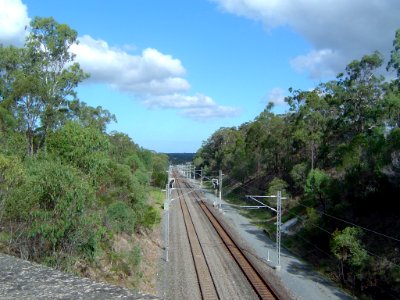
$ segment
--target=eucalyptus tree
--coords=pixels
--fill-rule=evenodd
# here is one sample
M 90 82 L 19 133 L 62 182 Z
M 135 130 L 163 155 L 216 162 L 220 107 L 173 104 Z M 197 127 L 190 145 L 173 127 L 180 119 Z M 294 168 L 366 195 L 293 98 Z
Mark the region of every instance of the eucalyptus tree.
M 16 126 L 16 121 L 10 109 L 11 99 L 11 95 L 13 91 L 13 84 L 15 81 L 15 72 L 21 64 L 22 50 L 13 46 L 4 47 L 4 46 L 0 44 L 0 134 L 8 131 Z
M 390 59 L 387 65 L 387 70 L 393 69 L 395 70 L 397 75 L 397 79 L 400 79 L 400 29 L 398 29 L 395 34 L 395 37 L 393 43 L 393 49 L 391 50 L 391 54 Z
M 25 133 L 27 141 L 27 151 L 28 155 L 32 155 L 34 151 L 34 139 L 37 127 L 39 126 L 42 114 L 45 108 L 45 102 L 43 98 L 44 91 L 44 87 L 41 80 L 37 75 L 38 68 L 35 62 L 31 60 L 31 58 L 26 49 L 22 49 L 21 65 L 14 72 L 14 80 L 12 88 L 13 88 L 11 96 L 13 102 L 13 110 L 19 124 L 18 129 Z
M 387 92 L 385 99 L 385 110 L 387 115 L 387 121 L 390 126 L 400 128 L 400 29 L 396 31 L 395 38 L 393 42 L 393 50 L 392 48 L 390 59 L 387 65 L 387 71 L 392 70 L 396 72 L 397 77 L 385 87 Z
M 103 132 L 106 132 L 106 127 L 109 123 L 117 121 L 115 115 L 111 113 L 107 110 L 102 108 L 101 106 L 93 107 L 89 106 L 84 102 L 80 101 L 76 99 L 68 103 L 69 113 L 69 117 L 67 118 L 78 121 L 82 125 L 88 127 L 94 127 L 98 129 Z
M 314 169 L 319 150 L 326 128 L 328 117 L 328 106 L 320 90 L 318 88 L 311 91 L 301 91 L 299 90 L 293 91 L 293 96 L 287 97 L 286 100 L 290 108 L 290 112 L 288 116 L 294 142 L 297 143 L 297 147 L 301 157 L 303 156 L 301 149 L 305 148 L 305 153 L 308 153 L 309 160 L 311 165 L 311 169 Z
M 335 109 L 337 126 L 342 128 L 342 138 L 348 141 L 357 135 L 363 133 L 367 133 L 373 128 L 379 125 L 381 119 L 380 110 L 383 93 L 382 87 L 383 77 L 376 75 L 377 70 L 383 65 L 383 57 L 378 51 L 372 54 L 363 56 L 360 60 L 353 60 L 346 68 L 346 74 L 339 74 L 336 80 L 323 85 L 325 95 L 327 100 Z
M 41 136 L 38 146 L 43 145 L 48 132 L 64 122 L 67 117 L 68 103 L 76 98 L 75 87 L 88 76 L 83 72 L 78 63 L 74 62 L 74 55 L 70 50 L 71 46 L 77 42 L 77 32 L 65 24 L 59 24 L 52 18 L 41 18 L 37 17 L 30 23 L 30 33 L 26 40 L 25 46 L 21 51 L 21 65 L 14 71 L 13 93 L 12 98 L 17 115 L 24 122 L 23 127 L 27 135 L 28 147 L 28 155 L 34 152 L 33 145 L 34 135 Z

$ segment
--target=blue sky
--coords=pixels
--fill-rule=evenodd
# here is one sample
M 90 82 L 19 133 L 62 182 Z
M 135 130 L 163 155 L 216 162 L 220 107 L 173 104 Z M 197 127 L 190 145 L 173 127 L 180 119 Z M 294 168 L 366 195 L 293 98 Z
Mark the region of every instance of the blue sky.
M 269 101 L 275 102 L 274 112 L 284 112 L 286 108 L 283 99 L 289 88 L 310 89 L 340 73 L 350 61 L 377 50 L 388 56 L 395 31 L 400 25 L 400 0 L 324 0 L 300 0 L 296 1 L 282 0 L 123 0 L 106 1 L 0 0 L 0 43 L 22 45 L 25 25 L 35 16 L 47 17 L 51 16 L 61 23 L 66 23 L 78 32 L 80 44 L 71 49 L 80 65 L 91 74 L 91 78 L 80 85 L 78 93 L 80 99 L 92 106 L 100 105 L 116 115 L 118 122 L 109 126 L 108 130 L 116 130 L 126 133 L 140 146 L 160 152 L 195 152 L 214 131 L 221 127 L 237 126 L 253 119 L 263 110 Z

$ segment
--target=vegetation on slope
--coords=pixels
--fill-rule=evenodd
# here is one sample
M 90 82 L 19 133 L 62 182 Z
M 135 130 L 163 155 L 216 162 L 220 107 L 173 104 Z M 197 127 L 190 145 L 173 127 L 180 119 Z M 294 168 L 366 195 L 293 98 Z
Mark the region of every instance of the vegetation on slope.
M 116 132 L 106 133 L 106 125 L 116 119 L 111 113 L 99 107 L 91 107 L 77 99 L 75 89 L 88 76 L 75 61 L 69 49 L 76 41 L 77 33 L 66 25 L 58 23 L 51 18 L 35 18 L 31 24 L 31 30 L 23 48 L 0 46 L 0 250 L 12 254 L 62 269 L 114 281 L 128 280 L 125 285 L 136 286 L 141 276 L 139 267 L 142 253 L 136 236 L 151 229 L 160 222 L 159 203 L 154 201 L 155 195 L 154 187 L 164 187 L 169 157 L 140 148 L 125 134 Z M 121 247 L 121 241 L 129 244 Z M 153 196 L 149 203 L 149 194 Z
M 170 163 L 173 165 L 186 164 L 184 163 L 192 162 L 195 155 L 195 153 L 167 153 Z
M 322 84 L 310 91 L 289 89 L 291 95 L 285 99 L 290 108 L 287 114 L 277 115 L 271 112 L 272 103 L 253 121 L 243 124 L 237 128 L 221 128 L 208 139 L 197 152 L 194 162 L 197 167 L 202 167 L 206 174 L 216 174 L 221 169 L 225 175 L 224 186 L 226 191 L 232 192 L 230 196 L 238 201 L 238 196 L 247 194 L 264 195 L 280 189 L 289 197 L 284 206 L 283 220 L 297 217 L 300 223 L 294 236 L 284 238 L 286 246 L 323 269 L 349 289 L 374 298 L 390 298 L 400 294 L 400 227 L 397 204 L 400 193 L 400 29 L 396 34 L 390 60 L 386 65 L 390 75 L 388 80 L 382 77 L 384 62 L 381 53 L 375 52 L 350 63 L 336 79 Z M 267 229 L 273 230 L 274 217 L 269 212 L 263 212 L 263 217 L 258 214 Z

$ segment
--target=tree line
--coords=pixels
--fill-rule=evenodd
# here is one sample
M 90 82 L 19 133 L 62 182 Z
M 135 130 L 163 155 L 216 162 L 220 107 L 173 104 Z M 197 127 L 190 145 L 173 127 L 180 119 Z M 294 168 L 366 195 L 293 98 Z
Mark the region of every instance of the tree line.
M 0 46 L 0 250 L 5 252 L 67 270 L 79 272 L 77 265 L 96 268 L 101 260 L 108 261 L 112 266 L 121 266 L 117 271 L 129 275 L 137 273 L 141 250 L 137 245 L 128 253 L 117 253 L 113 245 L 116 236 L 120 234 L 131 235 L 140 231 L 150 229 L 160 221 L 160 214 L 153 199 L 148 199 L 152 187 L 164 187 L 166 182 L 167 156 L 144 149 L 136 144 L 125 134 L 117 132 L 106 133 L 106 125 L 115 120 L 115 116 L 101 107 L 92 107 L 77 99 L 76 87 L 90 75 L 81 70 L 69 48 L 77 42 L 77 32 L 65 24 L 59 24 L 53 18 L 36 18 L 32 20 L 24 47 Z
M 398 251 L 400 244 L 398 206 L 400 180 L 400 29 L 395 35 L 389 61 L 385 63 L 383 56 L 378 52 L 374 52 L 350 63 L 335 79 L 321 84 L 312 90 L 289 89 L 290 95 L 285 100 L 289 108 L 285 114 L 273 114 L 271 102 L 254 120 L 233 128 L 221 128 L 203 143 L 194 160 L 196 166 L 211 174 L 223 170 L 227 189 L 237 196 L 251 193 L 262 195 L 281 190 L 289 197 L 284 210 L 284 218 L 299 217 L 301 221 L 295 236 L 285 238 L 300 251 L 303 257 L 319 262 L 331 276 L 348 288 L 375 297 L 392 297 L 399 294 L 400 258 Z M 333 259 L 333 264 L 327 261 L 325 253 Z

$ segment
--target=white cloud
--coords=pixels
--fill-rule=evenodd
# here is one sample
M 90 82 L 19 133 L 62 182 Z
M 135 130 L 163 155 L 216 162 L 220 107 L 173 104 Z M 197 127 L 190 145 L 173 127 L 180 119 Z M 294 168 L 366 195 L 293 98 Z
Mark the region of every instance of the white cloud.
M 154 96 L 149 98 L 143 101 L 145 105 L 151 108 L 180 109 L 183 116 L 198 120 L 212 119 L 216 118 L 227 117 L 233 117 L 239 115 L 239 109 L 232 107 L 219 105 L 210 97 L 200 94 L 193 96 L 189 96 L 181 94 L 175 94 L 171 95 Z
M 92 81 L 108 83 L 118 90 L 133 93 L 137 95 L 150 94 L 162 94 L 180 92 L 184 92 L 190 89 L 189 83 L 181 77 L 186 72 L 180 61 L 169 55 L 162 54 L 158 50 L 150 48 L 144 49 L 140 55 L 131 55 L 121 49 L 115 48 L 111 48 L 104 40 L 96 40 L 86 34 L 85 36 L 79 38 L 79 44 L 71 46 L 71 51 L 76 54 L 76 58 L 84 70 L 90 73 Z
M 188 108 L 192 107 L 196 108 L 205 107 L 215 107 L 216 105 L 215 101 L 210 98 L 210 97 L 200 94 L 193 96 L 188 96 L 181 94 L 173 94 L 171 95 L 153 96 L 143 101 L 143 103 L 149 107 L 154 108 Z
M 236 108 L 232 107 L 222 106 L 217 105 L 213 107 L 188 108 L 183 110 L 182 109 L 181 115 L 182 115 L 189 118 L 201 121 L 212 119 L 222 118 L 229 117 L 233 117 L 237 116 L 240 112 L 240 110 Z
M 0 43 L 7 45 L 13 44 L 14 45 L 23 45 L 26 34 L 25 28 L 29 25 L 30 21 L 27 12 L 27 7 L 19 0 L 0 0 Z
M 349 0 L 300 0 L 296 1 L 286 0 L 212 0 L 220 5 L 222 9 L 230 13 L 260 21 L 262 22 L 267 30 L 280 26 L 289 26 L 311 43 L 314 48 L 310 53 L 301 54 L 292 60 L 291 64 L 295 69 L 303 71 L 307 70 L 312 77 L 319 78 L 336 74 L 344 69 L 345 65 L 354 59 L 358 59 L 363 55 L 378 50 L 387 55 L 390 51 L 395 32 L 400 26 L 400 1 L 396 0 Z
M 127 92 L 150 108 L 167 109 L 177 109 L 182 116 L 199 120 L 220 117 L 230 117 L 239 113 L 236 108 L 218 105 L 214 100 L 207 96 L 200 94 L 193 96 L 187 95 L 191 87 L 188 81 L 184 78 L 186 71 L 180 60 L 169 55 L 162 53 L 156 49 L 150 48 L 144 49 L 140 54 L 131 54 L 127 52 L 137 50 L 130 45 L 125 45 L 120 48 L 110 46 L 105 40 L 95 39 L 87 35 L 78 38 L 79 43 L 71 47 L 71 52 L 76 55 L 76 59 L 84 70 L 91 74 L 90 81 L 106 84 L 121 92 Z M 26 36 L 26 27 L 29 23 L 27 8 L 20 0 L 0 0 L 0 43 L 21 46 Z
M 300 72 L 308 71 L 312 78 L 327 77 L 331 77 L 337 75 L 336 66 L 340 66 L 344 59 L 336 50 L 336 52 L 330 49 L 323 49 L 316 51 L 314 50 L 305 55 L 300 55 L 296 57 L 290 61 L 291 66 L 297 71 Z
M 285 95 L 286 91 L 281 88 L 278 87 L 274 88 L 268 93 L 267 98 L 268 102 L 271 102 L 278 106 L 286 105 L 285 99 Z
M 72 46 L 71 51 L 76 55 L 76 59 L 84 70 L 91 74 L 90 81 L 105 83 L 120 91 L 127 92 L 131 94 L 149 108 L 154 109 L 178 109 L 181 115 L 192 119 L 201 120 L 214 118 L 235 116 L 238 112 L 236 108 L 221 106 L 209 97 L 201 94 L 190 96 L 186 94 L 191 88 L 184 76 L 186 71 L 181 62 L 177 59 L 151 48 L 146 49 L 139 55 L 132 55 L 121 49 L 111 47 L 103 40 L 98 40 L 86 35 L 79 38 L 79 44 Z

